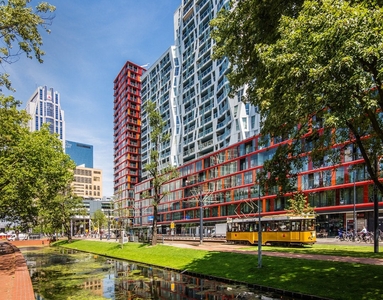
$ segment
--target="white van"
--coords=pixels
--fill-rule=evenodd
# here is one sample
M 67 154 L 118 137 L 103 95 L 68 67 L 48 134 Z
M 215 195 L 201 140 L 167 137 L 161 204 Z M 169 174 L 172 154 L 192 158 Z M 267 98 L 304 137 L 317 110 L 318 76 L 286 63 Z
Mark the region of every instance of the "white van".
M 28 235 L 24 233 L 19 233 L 18 237 L 20 241 L 21 240 L 26 240 L 28 239 Z M 11 237 L 8 238 L 9 241 L 15 241 L 17 239 L 17 235 L 16 234 L 12 234 Z

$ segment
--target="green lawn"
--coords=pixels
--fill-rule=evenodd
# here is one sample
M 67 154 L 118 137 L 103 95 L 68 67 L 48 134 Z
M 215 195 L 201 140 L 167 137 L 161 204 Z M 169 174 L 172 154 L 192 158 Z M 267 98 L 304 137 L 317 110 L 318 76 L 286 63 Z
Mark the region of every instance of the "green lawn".
M 126 243 L 122 250 L 120 245 L 113 242 L 104 242 L 79 240 L 72 243 L 58 242 L 60 246 L 112 257 L 182 270 L 245 282 L 334 299 L 383 299 L 383 266 L 367 265 L 360 264 L 285 258 L 263 256 L 261 269 L 257 268 L 258 255 L 241 254 L 226 252 L 219 252 L 180 248 L 163 245 L 150 246 L 137 243 Z M 359 251 L 355 248 L 337 249 L 344 246 L 316 245 L 312 248 L 300 248 L 276 249 L 280 251 L 300 251 L 319 254 L 329 254 L 333 251 L 337 251 L 337 255 L 348 255 Z M 373 248 L 360 247 L 360 251 L 366 256 L 373 255 Z M 263 251 L 277 250 L 273 248 L 263 247 Z M 257 246 L 245 249 L 257 250 Z
M 373 245 L 357 244 L 358 245 L 346 244 L 342 245 L 322 244 L 316 244 L 312 246 L 298 247 L 281 247 L 263 246 L 262 251 L 284 252 L 304 254 L 305 253 L 309 254 L 324 255 L 347 256 L 353 257 L 372 258 L 379 258 L 383 259 L 383 245 L 380 245 L 380 253 L 373 253 L 374 249 Z M 241 250 L 257 251 L 257 246 L 244 246 Z

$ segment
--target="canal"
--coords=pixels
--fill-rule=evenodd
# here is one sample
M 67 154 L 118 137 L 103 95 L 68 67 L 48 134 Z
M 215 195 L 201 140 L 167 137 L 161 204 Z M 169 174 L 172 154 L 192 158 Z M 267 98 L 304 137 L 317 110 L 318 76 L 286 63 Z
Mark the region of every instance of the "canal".
M 32 281 L 36 300 L 64 300 L 113 299 L 117 300 L 124 299 L 160 299 L 189 300 L 198 299 L 215 300 L 238 299 L 292 299 L 287 297 L 264 292 L 260 293 L 245 286 L 234 283 L 226 283 L 188 275 L 170 270 L 152 267 L 132 262 L 112 259 L 106 257 L 60 248 L 24 248 L 22 252 L 26 260 Z

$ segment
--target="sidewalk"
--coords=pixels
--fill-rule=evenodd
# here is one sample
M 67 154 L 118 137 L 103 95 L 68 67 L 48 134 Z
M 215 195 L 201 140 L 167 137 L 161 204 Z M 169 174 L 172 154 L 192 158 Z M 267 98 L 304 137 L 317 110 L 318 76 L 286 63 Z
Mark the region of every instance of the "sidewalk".
M 24 257 L 17 247 L 8 242 L 0 242 L 0 291 L 1 299 L 14 300 L 34 300 L 35 298 L 31 280 Z
M 321 255 L 311 254 L 304 254 L 281 252 L 262 251 L 262 255 L 265 256 L 283 257 L 303 259 L 319 260 L 330 261 L 365 264 L 374 265 L 379 265 L 383 266 L 383 259 L 354 257 L 344 256 Z M 173 246 L 178 247 L 196 249 L 200 249 L 210 251 L 231 252 L 249 254 L 258 255 L 258 249 L 256 245 L 253 250 L 244 249 L 245 245 L 240 245 L 221 243 L 211 243 L 207 242 L 199 245 L 199 242 L 189 242 L 189 243 L 173 241 L 165 241 L 165 245 Z M 330 239 L 321 242 L 324 243 L 335 243 Z

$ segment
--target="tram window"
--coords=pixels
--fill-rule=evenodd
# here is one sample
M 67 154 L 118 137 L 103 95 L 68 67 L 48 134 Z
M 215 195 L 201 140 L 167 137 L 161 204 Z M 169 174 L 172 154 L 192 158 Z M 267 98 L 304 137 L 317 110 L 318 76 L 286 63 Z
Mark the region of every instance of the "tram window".
M 289 228 L 290 226 L 289 221 L 281 221 L 279 222 L 278 223 L 278 230 L 281 231 L 287 231 L 291 230 Z
M 315 224 L 314 220 L 303 220 L 303 230 L 305 231 L 309 231 L 307 230 L 311 231 L 314 230 L 315 226 L 314 224 Z
M 315 224 L 314 220 L 307 220 L 308 226 L 308 230 L 312 231 L 313 230 L 315 229 L 315 225 L 313 224 Z
M 300 221 L 292 221 L 291 224 L 291 231 L 300 231 Z

